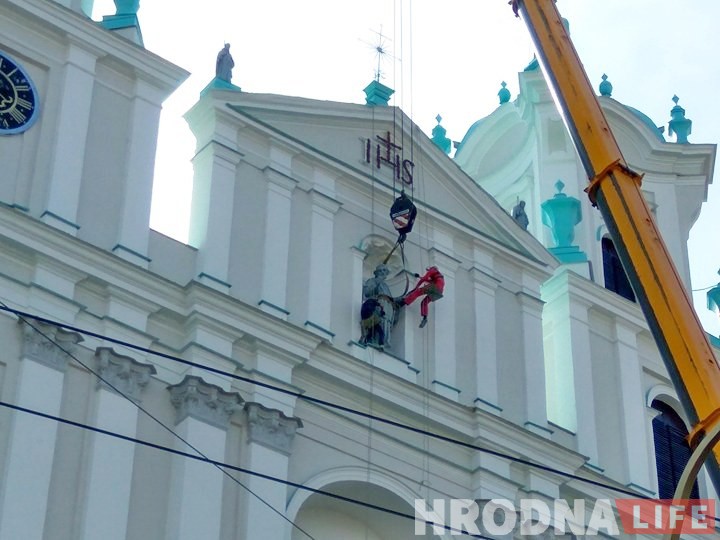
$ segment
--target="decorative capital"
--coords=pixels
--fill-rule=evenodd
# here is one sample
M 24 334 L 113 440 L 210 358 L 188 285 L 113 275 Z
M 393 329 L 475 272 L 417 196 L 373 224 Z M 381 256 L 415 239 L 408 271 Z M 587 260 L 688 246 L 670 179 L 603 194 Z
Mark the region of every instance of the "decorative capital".
M 298 417 L 289 417 L 280 411 L 267 408 L 256 402 L 245 403 L 245 411 L 247 416 L 248 436 L 248 442 L 255 442 L 289 456 L 292 442 L 297 430 L 304 425 Z
M 112 348 L 104 347 L 98 347 L 95 356 L 96 368 L 99 374 L 107 383 L 99 380 L 97 388 L 105 387 L 110 390 L 118 391 L 134 400 L 139 400 L 142 391 L 149 382 L 151 376 L 157 372 L 153 365 L 141 363 L 130 357 L 117 354 Z
M 76 344 L 83 341 L 83 337 L 74 332 L 66 331 L 57 326 L 40 322 L 36 320 L 28 321 L 20 319 L 23 337 L 22 350 L 22 357 L 39 363 L 63 372 L 76 348 Z
M 227 392 L 217 385 L 209 384 L 199 377 L 190 375 L 186 375 L 182 382 L 167 387 L 171 394 L 171 402 L 177 410 L 176 423 L 177 425 L 189 416 L 222 429 L 227 429 L 230 418 L 235 411 L 240 410 L 243 400 L 237 392 Z

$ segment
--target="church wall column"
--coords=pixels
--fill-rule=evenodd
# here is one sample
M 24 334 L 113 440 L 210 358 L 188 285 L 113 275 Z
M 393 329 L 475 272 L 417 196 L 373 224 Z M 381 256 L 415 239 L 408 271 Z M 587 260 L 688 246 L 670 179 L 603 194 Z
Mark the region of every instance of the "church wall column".
M 149 227 L 157 134 L 162 101 L 164 94 L 138 78 L 135 82 L 135 95 L 131 107 L 128 138 L 129 142 L 125 161 L 127 166 L 125 174 L 119 233 L 113 251 L 123 258 L 147 268 L 149 261 L 148 257 Z
M 618 378 L 620 402 L 618 408 L 622 413 L 621 423 L 623 432 L 622 437 L 626 477 L 625 481 L 628 486 L 649 493 L 654 489 L 655 470 L 648 461 L 646 449 L 654 454 L 653 440 L 648 438 L 648 419 L 643 393 L 642 368 L 639 360 L 637 338 L 640 329 L 629 323 L 617 319 L 615 327 L 618 369 Z
M 267 180 L 267 196 L 265 218 L 265 235 L 263 253 L 263 262 L 261 296 L 259 304 L 262 309 L 283 319 L 287 319 L 286 301 L 288 277 L 292 197 L 292 193 L 297 183 L 294 179 L 272 168 L 266 168 L 264 172 Z
M 460 264 L 458 260 L 434 248 L 430 250 L 431 264 L 437 267 L 444 277 L 445 283 L 444 296 L 436 302 L 431 302 L 429 315 L 430 327 L 434 332 L 432 384 L 434 391 L 453 400 L 458 400 L 460 391 L 457 387 L 456 330 L 455 320 L 456 316 L 455 293 L 455 273 Z M 422 300 L 418 299 L 416 304 Z
M 304 362 L 305 358 L 288 352 L 274 345 L 258 340 L 252 348 L 253 358 L 253 378 L 277 386 L 296 392 L 298 388 L 292 385 L 292 376 L 294 368 Z M 261 385 L 252 385 L 247 391 L 246 395 L 247 399 L 265 407 L 279 410 L 284 414 L 292 416 L 297 399 L 294 395 L 290 395 L 267 388 Z
M 352 259 L 352 271 L 351 284 L 353 293 L 351 299 L 352 304 L 351 307 L 351 325 L 350 332 L 351 340 L 356 341 L 360 340 L 361 332 L 360 322 L 361 320 L 361 309 L 363 301 L 363 273 L 364 261 L 367 256 L 367 252 L 354 246 L 350 248 Z
M 68 45 L 68 52 L 62 75 L 61 87 L 57 89 L 59 96 L 57 124 L 54 132 L 60 134 L 56 139 L 50 167 L 47 206 L 41 217 L 43 221 L 69 234 L 76 235 L 78 230 L 77 215 L 85 156 L 85 151 L 93 93 L 95 72 L 96 54 L 82 48 L 71 39 Z
M 497 358 L 496 309 L 495 292 L 500 281 L 479 268 L 473 267 L 470 271 L 474 288 L 475 340 L 476 391 L 475 406 L 492 413 L 498 414 L 501 410 L 498 404 L 498 381 Z
M 310 193 L 312 204 L 312 210 L 310 234 L 310 258 L 307 319 L 304 325 L 310 330 L 327 339 L 332 339 L 333 335 L 330 329 L 331 325 L 331 308 L 333 265 L 334 217 L 341 205 L 335 199 L 314 189 Z
M 196 540 L 200 538 L 219 539 L 221 527 L 221 516 L 224 474 L 213 465 L 175 455 L 172 460 L 166 532 L 166 540 Z M 172 402 L 177 412 L 175 432 L 211 459 L 224 462 L 227 431 L 231 415 L 241 407 L 242 399 L 237 392 L 226 392 L 217 386 L 209 384 L 195 376 L 186 376 L 181 383 L 168 387 Z M 176 439 L 176 448 L 192 453 L 188 446 Z
M 124 540 L 126 537 L 135 447 L 129 444 L 120 444 L 116 440 L 101 434 L 91 434 L 85 499 L 86 503 L 80 538 L 87 540 L 102 538 L 106 540 Z M 152 365 L 141 363 L 129 357 L 116 354 L 111 348 L 97 348 L 95 356 L 96 369 L 100 376 L 122 393 L 134 401 L 139 401 L 143 390 L 156 370 Z M 138 407 L 102 381 L 98 381 L 96 399 L 95 418 L 91 425 L 134 438 L 137 432 Z
M 244 468 L 284 480 L 288 479 L 288 467 L 292 444 L 296 431 L 304 425 L 299 418 L 287 416 L 280 411 L 267 408 L 255 402 L 245 404 L 247 444 L 243 450 L 242 460 Z M 269 538 L 281 540 L 290 537 L 291 524 L 279 516 L 258 498 L 248 494 L 245 499 L 245 506 L 240 514 L 242 518 L 239 525 L 243 532 L 239 538 L 253 539 Z M 287 486 L 281 483 L 249 475 L 244 482 L 247 487 L 280 513 L 285 515 L 287 495 Z
M 242 158 L 241 154 L 223 144 L 211 140 L 195 157 L 193 163 L 195 169 L 191 211 L 189 243 L 198 248 L 197 269 L 197 280 L 222 292 L 228 292 L 231 285 L 228 281 L 230 250 L 232 245 L 232 231 L 235 187 L 236 179 L 236 169 Z
M 591 305 L 568 291 L 567 299 L 567 317 L 562 318 L 568 326 L 566 338 L 570 341 L 565 345 L 569 347 L 570 361 L 572 362 L 574 379 L 575 408 L 578 420 L 576 428 L 578 451 L 589 458 L 588 466 L 600 467 L 599 459 L 596 414 L 596 402 L 593 383 L 594 378 L 592 372 L 593 356 L 590 341 L 590 328 L 588 318 L 588 310 Z
M 575 272 L 566 268 L 543 284 L 542 292 L 545 305 L 543 316 L 546 330 L 547 350 L 545 363 L 547 407 L 548 419 L 563 428 L 576 433 L 578 451 L 589 458 L 589 465 L 600 468 L 596 416 L 596 401 L 594 390 L 592 369 L 594 357 L 591 345 L 589 310 L 592 304 L 574 284 L 578 278 Z
M 21 412 L 14 412 L 8 434 L 9 438 L 5 471 L 0 486 L 4 486 L 2 496 L 3 504 L 0 510 L 0 540 L 43 540 L 45 532 L 44 528 L 58 427 L 57 422 Z M 65 351 L 73 352 L 76 344 L 83 340 L 78 334 L 64 331 L 56 327 L 33 321 L 31 326 L 21 321 L 22 345 L 18 376 L 15 388 L 15 403 L 19 406 L 56 416 L 60 414 L 65 370 L 70 358 Z M 47 338 L 32 328 L 38 328 Z M 48 337 L 60 345 L 50 343 Z
M 539 298 L 524 291 L 520 291 L 515 294 L 520 307 L 521 324 L 519 329 L 523 347 L 523 361 L 525 389 L 525 428 L 548 438 L 551 433 L 547 425 L 545 374 L 543 347 L 542 322 L 543 301 Z

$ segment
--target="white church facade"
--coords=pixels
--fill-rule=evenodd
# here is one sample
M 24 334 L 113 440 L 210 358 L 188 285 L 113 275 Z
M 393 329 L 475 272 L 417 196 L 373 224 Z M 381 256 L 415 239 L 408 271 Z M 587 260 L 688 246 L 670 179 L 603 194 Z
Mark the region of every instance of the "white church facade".
M 143 49 L 132 7 L 99 25 L 87 17 L 87 1 L 7 0 L 0 5 L 0 55 L 30 81 L 5 78 L 37 101 L 10 116 L 0 140 L 0 337 L 0 540 L 249 540 L 450 538 L 428 526 L 415 533 L 414 502 L 441 499 L 570 501 L 659 496 L 657 418 L 670 410 L 684 417 L 638 305 L 604 286 L 615 267 L 604 265 L 603 222 L 583 196 L 584 175 L 539 71 L 520 73 L 520 96 L 472 127 L 452 159 L 398 108 L 386 106 L 371 87 L 367 105 L 244 92 L 216 78 L 185 117 L 197 141 L 189 244 L 182 243 L 149 229 L 155 145 L 161 104 L 187 77 L 186 71 Z M 667 143 L 639 114 L 604 95 L 600 100 L 630 165 L 646 173 L 643 186 L 686 286 L 690 288 L 686 241 L 713 176 L 715 145 Z M 398 318 L 386 327 L 381 346 L 361 340 L 363 288 L 383 262 Z M 444 275 L 443 296 L 430 303 L 427 324 L 421 328 L 420 301 L 400 308 L 400 300 L 433 265 Z M 542 211 L 560 193 L 577 199 L 574 237 L 560 246 Z M 403 189 L 419 210 L 412 230 L 400 247 L 388 211 Z M 509 213 L 519 200 L 526 201 L 527 231 Z M 697 495 L 717 497 L 703 472 Z M 483 529 L 488 538 L 520 538 L 519 528 L 502 535 Z

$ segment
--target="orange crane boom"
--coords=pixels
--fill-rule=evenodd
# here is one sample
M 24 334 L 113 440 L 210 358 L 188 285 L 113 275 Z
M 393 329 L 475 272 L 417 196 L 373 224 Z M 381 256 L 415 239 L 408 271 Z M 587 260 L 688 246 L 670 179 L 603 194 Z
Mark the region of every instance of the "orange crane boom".
M 720 421 L 720 369 L 706 335 L 693 308 L 690 298 L 672 261 L 640 189 L 641 175 L 631 171 L 625 162 L 553 0 L 513 0 L 511 4 L 516 15 L 521 16 L 528 28 L 537 50 L 537 55 L 590 182 L 586 190 L 593 204 L 600 210 L 687 416 L 694 425 L 689 436 L 690 445 L 694 448 L 705 433 Z M 707 464 L 716 492 L 720 493 L 720 446 L 717 446 Z

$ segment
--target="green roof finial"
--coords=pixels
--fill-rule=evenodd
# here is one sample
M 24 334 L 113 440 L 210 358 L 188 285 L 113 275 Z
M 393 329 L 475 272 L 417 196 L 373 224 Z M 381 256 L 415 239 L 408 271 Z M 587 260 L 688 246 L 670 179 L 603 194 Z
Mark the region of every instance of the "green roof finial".
M 602 81 L 599 86 L 599 91 L 601 96 L 611 97 L 613 88 L 612 84 L 607 80 L 608 78 L 606 74 L 602 74 Z
M 500 105 L 504 104 L 508 102 L 509 102 L 511 95 L 510 91 L 506 88 L 507 83 L 503 80 L 501 83 L 502 88 L 499 90 L 498 95 L 500 103 Z
M 449 155 L 452 147 L 452 141 L 446 137 L 446 129 L 440 125 L 442 118 L 439 114 L 436 117 L 436 121 L 439 123 L 432 129 L 432 136 L 431 141 L 437 146 L 444 152 Z
M 548 249 L 564 264 L 583 263 L 587 261 L 587 256 L 578 246 L 573 244 L 575 226 L 581 222 L 582 218 L 581 201 L 562 192 L 566 184 L 559 179 L 555 184 L 557 192 L 552 198 L 545 201 L 541 204 L 543 224 L 550 228 L 555 246 Z
M 691 134 L 692 124 L 692 120 L 685 118 L 685 109 L 678 105 L 679 98 L 675 94 L 672 99 L 675 105 L 671 110 L 671 119 L 669 122 L 669 135 L 676 134 L 676 142 L 679 144 L 685 144 L 689 142 L 687 136 Z

